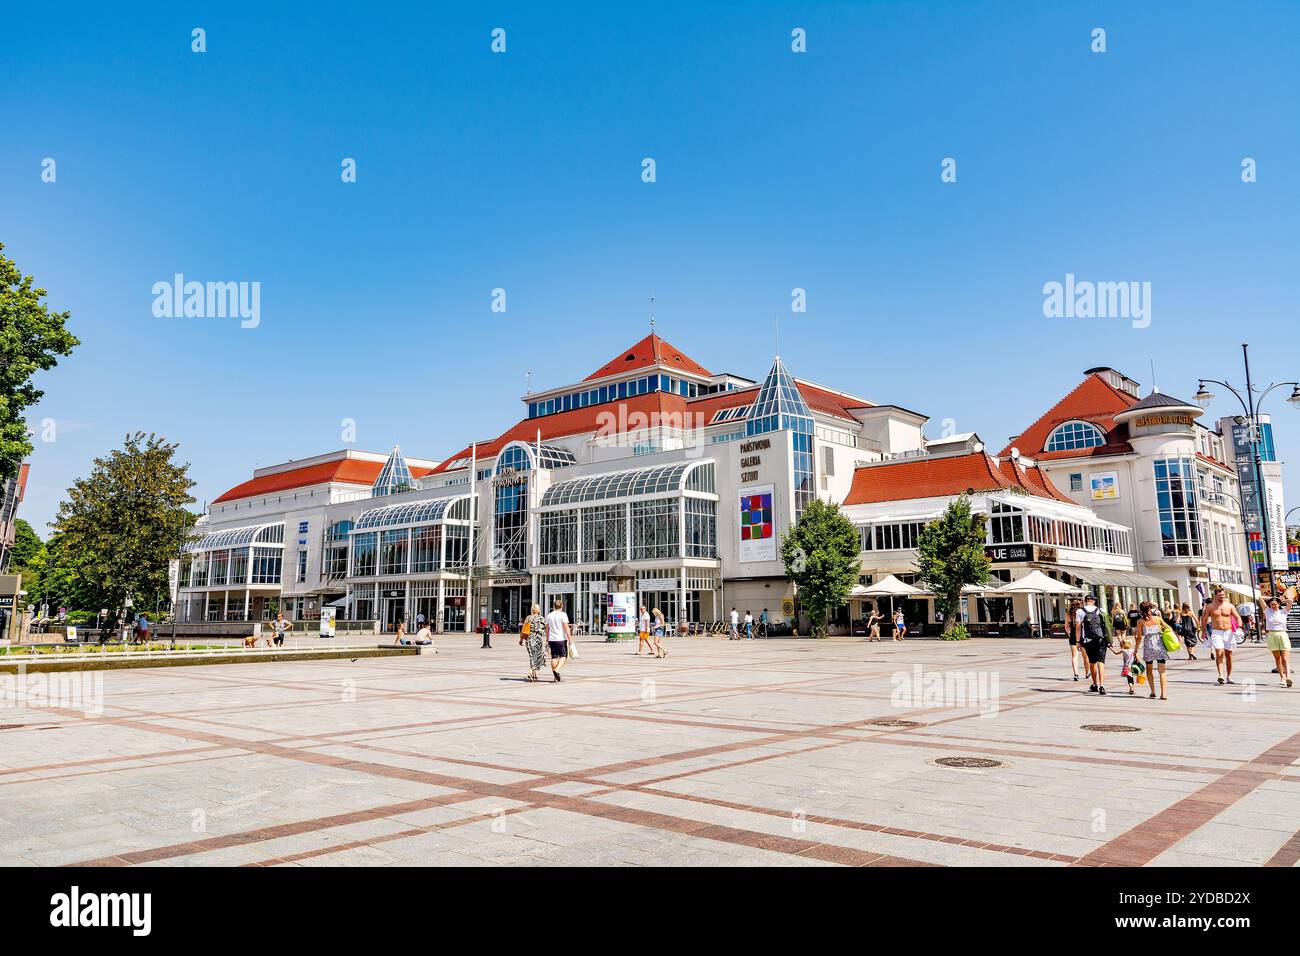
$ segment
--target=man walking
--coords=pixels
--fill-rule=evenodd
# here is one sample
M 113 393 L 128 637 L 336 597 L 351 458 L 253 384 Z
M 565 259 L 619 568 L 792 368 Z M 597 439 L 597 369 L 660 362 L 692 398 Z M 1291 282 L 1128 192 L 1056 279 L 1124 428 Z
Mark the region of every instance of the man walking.
M 568 657 L 568 646 L 572 638 L 572 631 L 569 619 L 563 608 L 563 599 L 559 597 L 554 599 L 553 609 L 545 619 L 553 676 L 555 682 L 562 682 L 561 671 Z
M 1209 643 L 1214 654 L 1218 684 L 1232 684 L 1232 654 L 1235 647 L 1235 631 L 1243 625 L 1237 609 L 1227 600 L 1224 588 L 1215 588 L 1212 601 L 1202 609 L 1201 627 L 1209 626 Z
M 1084 649 L 1092 682 L 1090 688 L 1090 692 L 1106 695 L 1104 684 L 1104 671 L 1105 659 L 1109 644 L 1101 614 L 1094 595 L 1088 594 L 1085 598 L 1084 605 L 1076 611 L 1075 631 Z
M 729 635 L 729 640 L 739 640 L 739 635 L 738 629 L 739 621 L 739 615 L 737 609 L 733 607 L 730 612 Z

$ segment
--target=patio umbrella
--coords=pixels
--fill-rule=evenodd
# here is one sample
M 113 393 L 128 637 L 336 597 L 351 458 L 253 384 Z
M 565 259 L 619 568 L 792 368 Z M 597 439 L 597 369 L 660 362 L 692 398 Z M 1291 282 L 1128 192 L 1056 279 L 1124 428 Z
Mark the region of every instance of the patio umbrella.
M 890 574 L 871 585 L 865 587 L 860 585 L 855 588 L 855 596 L 868 597 L 875 597 L 888 596 L 890 600 L 890 616 L 892 617 L 894 609 L 894 598 L 901 596 L 914 596 L 928 593 L 921 589 L 902 581 L 894 575 Z
M 1045 595 L 1063 595 L 1084 593 L 1084 589 L 1072 586 L 1052 578 L 1036 568 L 1025 576 L 993 590 L 996 594 L 1014 594 L 1021 593 L 1034 595 L 1039 598 Z M 1043 615 L 1038 613 L 1039 623 L 1041 629 Z M 1034 606 L 1041 609 L 1041 601 Z

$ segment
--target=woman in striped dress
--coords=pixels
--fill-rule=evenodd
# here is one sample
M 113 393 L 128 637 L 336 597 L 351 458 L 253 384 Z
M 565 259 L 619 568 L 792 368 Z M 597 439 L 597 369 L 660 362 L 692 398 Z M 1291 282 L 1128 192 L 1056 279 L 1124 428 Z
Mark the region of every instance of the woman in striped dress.
M 546 625 L 545 620 L 541 613 L 539 605 L 533 603 L 529 616 L 521 627 L 520 645 L 525 645 L 529 656 L 529 669 L 527 680 L 538 681 L 538 671 L 547 665 Z

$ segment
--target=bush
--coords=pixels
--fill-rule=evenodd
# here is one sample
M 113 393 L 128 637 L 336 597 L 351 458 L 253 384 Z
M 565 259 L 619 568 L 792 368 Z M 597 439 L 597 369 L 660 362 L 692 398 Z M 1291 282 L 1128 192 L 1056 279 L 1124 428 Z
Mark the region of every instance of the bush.
M 971 637 L 965 623 L 959 622 L 954 625 L 952 629 L 941 635 L 942 640 L 957 641 L 967 640 Z

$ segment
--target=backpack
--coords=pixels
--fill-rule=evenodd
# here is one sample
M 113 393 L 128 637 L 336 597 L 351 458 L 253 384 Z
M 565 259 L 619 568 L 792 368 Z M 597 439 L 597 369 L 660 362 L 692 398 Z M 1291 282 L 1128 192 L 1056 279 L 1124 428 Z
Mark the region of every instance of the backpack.
M 1085 617 L 1083 623 L 1083 630 L 1085 638 L 1091 641 L 1098 641 L 1104 639 L 1105 635 L 1099 610 L 1094 606 L 1091 611 L 1085 609 Z

